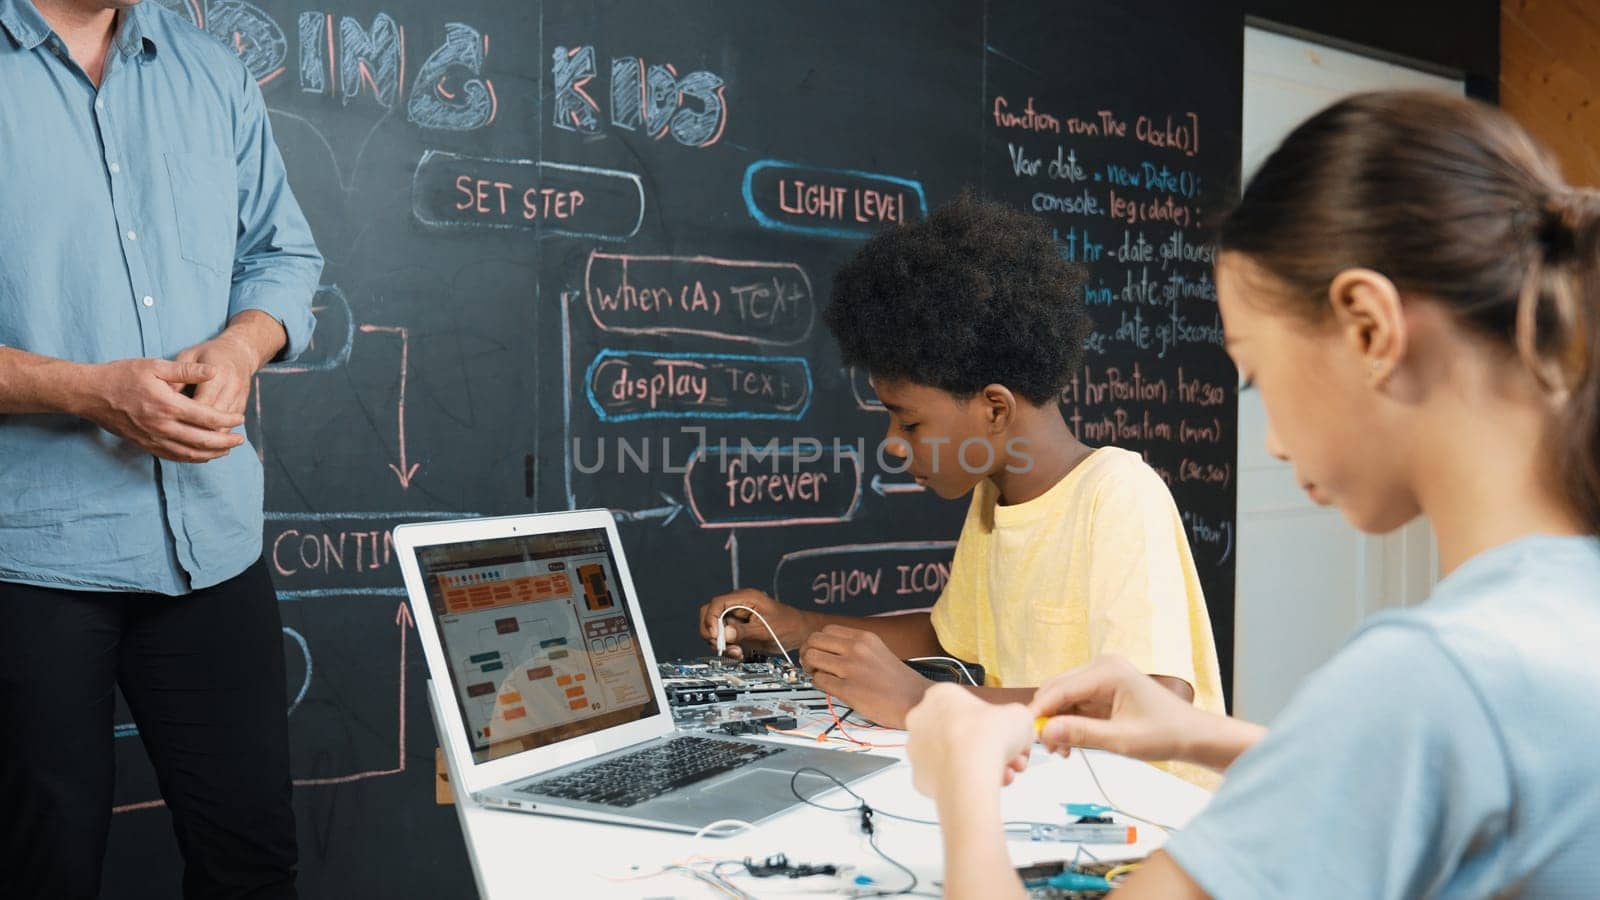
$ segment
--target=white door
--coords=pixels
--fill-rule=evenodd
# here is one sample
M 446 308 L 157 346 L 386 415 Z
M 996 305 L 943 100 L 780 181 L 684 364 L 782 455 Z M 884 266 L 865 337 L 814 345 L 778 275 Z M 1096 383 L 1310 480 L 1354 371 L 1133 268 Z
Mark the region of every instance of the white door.
M 1265 418 L 1258 394 L 1244 392 L 1239 401 L 1238 536 L 1233 713 L 1253 721 L 1271 721 L 1309 673 L 1332 656 L 1362 619 L 1381 608 L 1419 602 L 1432 587 L 1437 569 L 1430 528 L 1421 521 L 1387 537 L 1367 537 L 1349 526 L 1337 511 L 1316 506 L 1300 490 L 1290 466 L 1270 457 L 1265 450 Z M 1342 96 L 1369 90 L 1417 88 L 1463 94 L 1461 82 L 1249 26 L 1245 34 L 1242 164 L 1246 179 L 1293 126 Z

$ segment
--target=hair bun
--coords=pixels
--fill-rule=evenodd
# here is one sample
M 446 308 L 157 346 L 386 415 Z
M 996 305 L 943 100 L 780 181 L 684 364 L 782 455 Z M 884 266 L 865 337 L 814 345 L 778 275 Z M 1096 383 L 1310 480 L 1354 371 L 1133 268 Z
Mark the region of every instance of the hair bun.
M 1575 190 L 1565 189 L 1548 196 L 1542 205 L 1538 222 L 1537 238 L 1543 258 L 1549 263 L 1560 263 L 1573 255 L 1576 247 L 1576 235 L 1578 220 L 1573 195 Z
M 1564 261 L 1573 256 L 1587 234 L 1600 225 L 1600 191 L 1586 187 L 1567 187 L 1549 196 L 1542 205 L 1539 223 L 1538 239 L 1547 262 L 1556 263 Z

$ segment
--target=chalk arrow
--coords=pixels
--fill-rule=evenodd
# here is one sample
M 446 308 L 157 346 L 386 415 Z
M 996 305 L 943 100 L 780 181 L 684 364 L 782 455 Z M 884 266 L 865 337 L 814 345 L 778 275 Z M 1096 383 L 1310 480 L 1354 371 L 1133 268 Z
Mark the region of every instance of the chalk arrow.
M 886 496 L 892 494 L 901 494 L 922 492 L 926 490 L 925 486 L 914 482 L 887 482 L 878 474 L 874 474 L 870 483 L 871 490 L 879 496 Z
M 666 492 L 660 492 L 659 496 L 665 501 L 665 505 L 648 509 L 632 511 L 626 510 L 613 510 L 613 515 L 616 520 L 625 522 L 661 519 L 661 526 L 665 526 L 675 519 L 684 509 L 684 505 Z
M 362 324 L 359 329 L 364 333 L 372 333 L 376 332 L 398 334 L 401 344 L 401 362 L 399 380 L 399 393 L 397 405 L 397 428 L 399 455 L 398 464 L 391 463 L 387 466 L 396 476 L 403 490 L 408 489 L 421 463 L 407 464 L 405 409 L 409 348 L 409 339 L 408 328 L 396 326 L 382 326 Z

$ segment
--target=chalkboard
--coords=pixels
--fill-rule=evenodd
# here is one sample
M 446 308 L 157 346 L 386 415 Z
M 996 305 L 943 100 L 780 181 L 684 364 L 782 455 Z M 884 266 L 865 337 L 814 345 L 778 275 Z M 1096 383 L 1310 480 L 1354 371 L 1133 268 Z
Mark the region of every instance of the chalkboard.
M 615 510 L 654 643 L 663 656 L 703 654 L 691 613 L 706 598 L 735 586 L 759 587 L 805 607 L 863 615 L 930 606 L 944 583 L 966 502 L 944 503 L 895 472 L 876 452 L 887 422 L 863 373 L 845 369 L 820 320 L 834 269 L 885 223 L 916 220 L 967 186 L 1039 214 L 1055 230 L 1060 252 L 1090 269 L 1086 294 L 1097 323 L 1082 370 L 1063 394 L 1062 408 L 1084 441 L 1141 450 L 1174 490 L 1199 564 L 1226 673 L 1232 636 L 1235 376 L 1222 351 L 1203 223 L 1236 191 L 1243 17 L 1233 5 L 1144 2 L 631 2 L 470 0 L 325 6 L 231 0 L 158 0 L 235 49 L 259 80 L 294 187 L 327 259 L 311 352 L 259 374 L 247 428 L 266 469 L 265 549 L 282 601 L 305 896 L 466 896 L 472 886 L 453 810 L 434 804 L 435 741 L 389 530 L 402 521 L 599 506 Z M 117 727 L 118 787 L 107 896 L 175 896 L 180 872 L 152 775 L 124 712 Z

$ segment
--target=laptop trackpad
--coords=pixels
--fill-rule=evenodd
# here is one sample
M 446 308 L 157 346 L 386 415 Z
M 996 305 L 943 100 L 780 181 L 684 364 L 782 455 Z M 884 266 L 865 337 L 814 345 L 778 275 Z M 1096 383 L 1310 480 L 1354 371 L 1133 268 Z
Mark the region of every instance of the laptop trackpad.
M 717 780 L 705 786 L 702 790 L 754 800 L 758 799 L 780 804 L 799 802 L 795 792 L 808 799 L 837 786 L 831 780 L 807 771 L 796 777 L 793 771 L 756 767 L 724 780 Z

